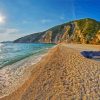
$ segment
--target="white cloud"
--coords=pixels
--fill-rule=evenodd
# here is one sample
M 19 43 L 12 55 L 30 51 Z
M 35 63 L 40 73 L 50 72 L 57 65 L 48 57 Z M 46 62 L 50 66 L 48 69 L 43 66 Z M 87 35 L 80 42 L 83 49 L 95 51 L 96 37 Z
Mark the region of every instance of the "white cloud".
M 43 24 L 51 22 L 53 20 L 47 19 L 42 19 L 41 21 Z
M 16 39 L 25 35 L 26 34 L 22 34 L 18 33 L 21 32 L 17 29 L 13 28 L 7 28 L 5 29 L 0 29 L 0 42 L 3 41 L 9 41 L 7 40 L 11 41 Z
M 13 28 L 7 28 L 5 29 L 0 29 L 0 34 L 9 34 L 16 33 L 20 30 Z
M 25 24 L 31 23 L 31 21 L 27 20 L 23 20 L 22 23 Z
M 60 20 L 65 20 L 65 16 L 63 14 L 61 17 L 60 15 Z
M 63 20 L 66 18 L 63 16 L 61 16 L 60 19 Z

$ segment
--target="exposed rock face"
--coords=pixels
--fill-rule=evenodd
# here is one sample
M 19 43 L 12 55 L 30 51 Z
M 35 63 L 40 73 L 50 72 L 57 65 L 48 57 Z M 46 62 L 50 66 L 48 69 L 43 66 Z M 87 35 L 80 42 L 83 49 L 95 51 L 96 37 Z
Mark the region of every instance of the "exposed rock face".
M 24 43 L 30 42 L 34 42 L 41 43 L 39 42 L 46 43 L 57 43 L 66 42 L 81 43 L 97 44 L 100 44 L 100 22 L 96 22 L 98 21 L 91 19 L 88 18 L 84 19 L 72 21 L 71 22 L 56 26 L 46 31 L 42 32 L 29 35 L 16 40 L 14 42 L 20 43 L 21 42 L 26 42 Z
M 51 38 L 52 40 L 52 31 L 47 31 L 42 37 L 40 40 L 40 42 L 51 43 L 52 42 Z

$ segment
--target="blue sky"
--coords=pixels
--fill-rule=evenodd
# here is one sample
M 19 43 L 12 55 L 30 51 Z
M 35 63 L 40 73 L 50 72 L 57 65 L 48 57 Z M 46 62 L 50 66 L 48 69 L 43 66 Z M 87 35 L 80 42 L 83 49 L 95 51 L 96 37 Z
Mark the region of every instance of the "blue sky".
M 63 24 L 62 23 L 77 19 L 86 18 L 92 18 L 97 20 L 100 21 L 100 0 L 0 0 L 0 41 L 13 40 L 19 37 L 36 32 L 39 32 L 47 29 L 59 24 Z

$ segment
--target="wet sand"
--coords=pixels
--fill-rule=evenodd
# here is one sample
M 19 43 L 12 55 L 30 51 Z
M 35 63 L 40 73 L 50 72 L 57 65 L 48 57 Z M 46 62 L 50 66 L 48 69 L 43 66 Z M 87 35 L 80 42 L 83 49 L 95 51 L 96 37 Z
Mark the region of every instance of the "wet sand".
M 17 62 L 11 65 L 7 66 L 4 67 L 0 69 L 0 98 L 4 97 L 5 96 L 10 94 L 20 87 L 20 86 L 24 84 L 27 79 L 28 81 L 28 77 L 29 78 L 31 74 L 31 70 L 35 69 L 34 68 L 33 65 L 39 62 L 41 59 L 45 54 L 41 54 L 37 56 L 32 56 L 25 59 Z
M 65 45 L 65 44 L 61 44 L 57 46 L 49 51 L 47 55 L 41 59 L 41 61 L 34 65 L 34 69 L 30 71 L 31 73 L 30 77 L 25 81 L 23 85 L 22 85 L 12 93 L 0 99 L 1 100 L 99 100 L 100 98 L 100 62 L 97 62 L 86 58 L 81 55 L 79 50 L 77 50 L 78 47 L 75 48 L 77 49 L 71 47 L 71 48 Z M 81 50 L 83 50 L 83 48 L 82 48 Z M 92 47 L 93 49 L 93 46 Z M 84 48 L 85 49 L 85 46 Z

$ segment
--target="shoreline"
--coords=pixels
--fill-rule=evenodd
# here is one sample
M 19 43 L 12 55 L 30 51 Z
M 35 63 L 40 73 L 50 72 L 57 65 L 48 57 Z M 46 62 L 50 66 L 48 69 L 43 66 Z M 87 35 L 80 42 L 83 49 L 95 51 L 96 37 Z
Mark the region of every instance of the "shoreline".
M 41 81 L 43 80 L 41 79 L 44 75 L 44 81 L 49 81 L 47 80 L 46 79 L 47 75 L 49 77 L 46 73 L 50 72 L 48 71 L 53 71 L 55 73 L 59 76 L 61 75 L 62 76 L 59 71 L 60 69 L 62 70 L 64 69 L 60 68 L 62 66 L 63 67 L 69 66 L 68 69 L 71 68 L 73 73 L 74 70 L 76 72 L 77 71 L 77 67 L 80 67 L 81 65 L 81 70 L 82 68 L 84 72 L 85 66 L 84 68 L 84 64 L 82 65 L 78 59 L 80 59 L 82 63 L 88 62 L 87 63 L 87 66 L 85 65 L 89 72 L 91 73 L 88 68 L 88 67 L 88 64 L 91 68 L 94 67 L 95 69 L 96 67 L 95 72 L 98 67 L 100 63 L 98 62 L 93 61 L 89 59 L 84 58 L 82 55 L 80 55 L 79 51 L 72 48 L 67 48 L 65 44 L 59 44 L 59 45 L 52 47 L 45 56 L 43 56 L 41 60 L 31 67 L 35 67 L 31 70 L 29 70 L 30 72 L 30 74 L 25 82 L 18 88 L 7 96 L 1 97 L 1 99 L 0 100 L 13 100 L 15 95 L 16 99 L 17 100 L 19 100 L 20 97 L 21 100 L 28 100 L 29 98 L 28 93 L 30 96 L 30 98 L 32 98 L 30 92 L 29 92 L 31 88 L 34 94 L 34 99 L 36 94 L 37 96 L 40 92 L 42 93 L 43 91 L 43 96 L 40 98 L 44 97 L 45 100 L 45 96 L 47 93 L 40 89 L 40 91 L 38 91 L 38 88 L 32 88 L 32 86 L 33 86 L 41 86 L 39 87 L 43 86 L 44 83 L 44 82 L 42 83 L 38 81 Z M 72 67 L 75 60 L 78 64 L 78 66 L 74 65 L 74 67 Z M 83 77 L 85 76 L 82 74 L 86 74 L 86 72 L 85 72 L 81 74 L 82 76 Z M 54 80 L 53 76 L 54 75 L 51 75 L 52 81 Z M 59 74 L 56 73 L 56 71 L 57 69 Z M 67 57 L 67 56 L 71 58 L 69 60 Z M 53 66 L 56 64 L 55 69 Z M 52 70 L 47 70 L 47 68 L 48 68 Z M 68 61 L 68 63 L 64 62 L 67 61 Z M 55 79 L 57 82 L 58 77 L 57 79 Z M 71 63 L 72 61 L 72 65 L 70 65 Z M 65 64 L 69 64 L 67 65 L 65 66 Z M 48 88 L 50 89 L 50 85 Z M 89 63 L 91 64 L 89 65 L 88 63 Z M 76 69 L 74 68 L 75 66 L 76 68 Z M 54 69 L 51 69 L 52 67 Z M 76 89 L 78 88 L 76 87 L 75 87 Z M 61 65 L 64 64 L 63 66 Z M 74 74 L 76 75 L 75 72 Z M 69 51 L 69 55 L 68 53 Z M 90 69 L 92 70 L 94 69 Z M 44 73 L 43 71 L 44 69 Z M 34 81 L 35 83 L 33 83 Z M 38 83 L 36 82 L 38 82 L 40 83 Z M 55 83 L 54 85 L 56 85 Z M 66 51 L 63 51 L 64 50 Z M 72 58 L 73 57 L 75 58 Z M 70 86 L 69 87 L 70 89 Z M 45 87 L 44 88 L 45 90 Z M 37 91 L 39 92 L 36 92 Z M 26 99 L 25 98 L 26 96 Z M 82 67 L 83 66 L 83 68 Z
M 40 61 L 43 55 L 41 55 L 38 59 L 38 56 L 35 60 L 34 58 L 34 63 L 30 64 L 32 63 L 28 64 L 29 62 L 28 63 L 27 59 L 25 59 L 22 61 L 17 62 L 11 65 L 7 66 L 4 68 L 0 69 L 0 88 L 2 88 L 0 91 L 0 96 L 1 94 L 0 98 L 4 97 L 10 94 L 9 93 L 9 92 L 13 92 L 14 91 L 19 87 L 29 78 L 30 74 L 30 72 L 33 68 L 30 67 L 33 66 Z M 12 89 L 9 91 L 7 90 Z M 28 59 L 30 59 L 29 56 Z M 24 64 L 25 61 L 26 64 Z
M 1 88 L 0 93 L 0 99 L 8 95 L 13 92 L 25 83 L 26 79 L 27 81 L 30 76 L 31 72 L 34 68 L 34 67 L 43 57 L 47 55 L 49 50 L 54 48 L 56 46 L 52 46 L 54 47 L 48 49 L 48 50 L 43 53 L 36 56 L 33 55 L 24 59 L 22 59 L 22 60 L 12 64 L 13 65 L 9 65 L 1 68 L 0 71 L 0 90 Z M 9 89 L 11 89 L 10 91 L 9 93 Z M 16 78 L 18 79 L 15 79 Z

